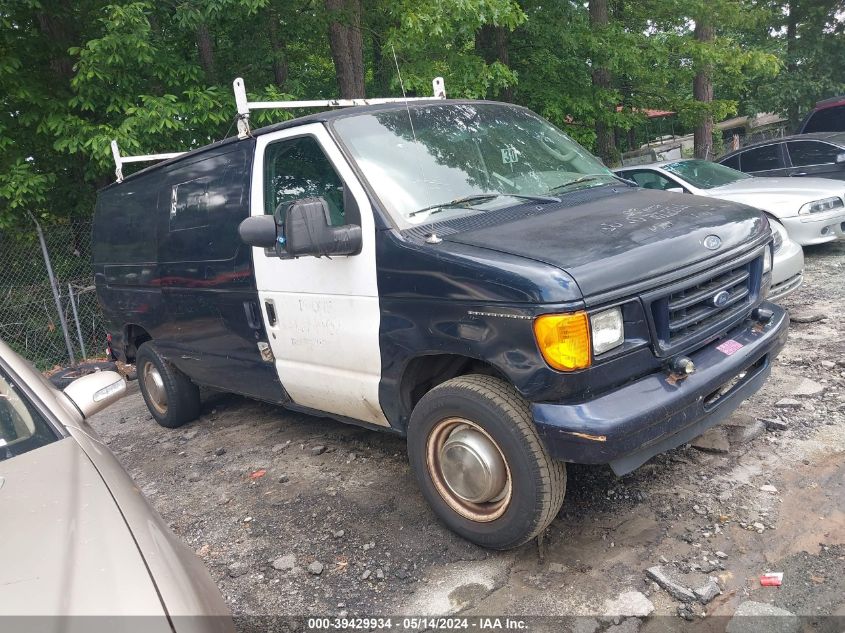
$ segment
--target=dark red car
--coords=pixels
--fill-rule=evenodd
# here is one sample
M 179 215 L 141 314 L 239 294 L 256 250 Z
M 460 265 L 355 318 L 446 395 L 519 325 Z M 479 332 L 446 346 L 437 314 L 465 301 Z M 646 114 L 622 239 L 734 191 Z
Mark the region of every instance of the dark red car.
M 814 132 L 845 132 L 845 95 L 841 95 L 817 102 L 813 110 L 804 119 L 798 129 L 798 134 L 802 134 Z

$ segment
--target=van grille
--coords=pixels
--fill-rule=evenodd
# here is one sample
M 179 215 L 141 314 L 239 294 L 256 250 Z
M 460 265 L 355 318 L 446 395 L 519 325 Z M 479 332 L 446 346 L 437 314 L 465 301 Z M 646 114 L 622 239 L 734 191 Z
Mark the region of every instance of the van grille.
M 690 285 L 672 289 L 669 294 L 652 300 L 651 307 L 653 321 L 658 344 L 664 349 L 673 348 L 693 339 L 697 334 L 701 334 L 731 320 L 747 310 L 759 293 L 759 275 L 757 268 L 762 266 L 761 258 L 698 278 Z

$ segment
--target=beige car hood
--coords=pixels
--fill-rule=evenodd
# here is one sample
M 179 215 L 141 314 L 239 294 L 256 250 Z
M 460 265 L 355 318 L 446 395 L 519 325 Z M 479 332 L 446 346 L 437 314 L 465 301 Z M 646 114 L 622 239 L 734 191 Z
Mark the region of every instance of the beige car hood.
M 71 615 L 144 614 L 145 629 L 150 631 L 171 631 L 162 605 L 143 559 L 118 507 L 92 462 L 74 439 L 66 438 L 0 463 L 0 615 Z

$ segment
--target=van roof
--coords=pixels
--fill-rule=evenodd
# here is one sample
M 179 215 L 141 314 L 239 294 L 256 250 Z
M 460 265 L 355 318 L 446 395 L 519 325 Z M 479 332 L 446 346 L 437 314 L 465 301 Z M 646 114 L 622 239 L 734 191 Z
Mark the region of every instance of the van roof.
M 303 116 L 273 124 L 251 131 L 251 136 L 255 137 L 285 129 L 316 122 L 324 123 L 335 119 L 358 115 L 365 113 L 422 108 L 433 105 L 476 104 L 489 104 L 498 102 L 478 100 L 455 100 L 435 98 L 428 100 L 417 100 L 406 103 L 393 103 L 339 108 Z M 113 182 L 99 190 L 103 191 L 159 169 L 204 152 L 240 142 L 244 139 L 233 136 L 186 152 L 176 157 L 161 161 L 124 177 L 123 182 Z M 519 107 L 513 104 L 499 104 Z

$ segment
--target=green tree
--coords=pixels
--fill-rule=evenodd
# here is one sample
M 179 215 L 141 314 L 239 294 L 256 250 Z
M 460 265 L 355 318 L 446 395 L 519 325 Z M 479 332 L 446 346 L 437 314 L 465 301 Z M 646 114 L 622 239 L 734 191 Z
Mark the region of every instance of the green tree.
M 795 115 L 820 97 L 844 89 L 845 61 L 840 15 L 844 0 L 593 0 L 589 3 L 522 0 L 186 0 L 159 2 L 150 0 L 6 0 L 0 12 L 0 229 L 26 222 L 26 211 L 57 219 L 91 214 L 96 189 L 113 180 L 109 141 L 116 138 L 124 154 L 150 153 L 197 147 L 231 134 L 235 113 L 230 81 L 241 75 L 255 100 L 401 95 L 399 70 L 408 95 L 430 95 L 432 77 L 444 76 L 450 97 L 495 98 L 526 105 L 559 125 L 611 163 L 619 157 L 616 139 L 643 123 L 648 108 L 676 111 L 682 128 L 700 127 L 699 147 L 706 147 L 705 126 L 734 112 L 774 109 Z M 256 124 L 278 121 L 291 113 L 259 111 L 252 117 Z M 711 78 L 712 101 L 703 84 L 695 79 Z M 701 37 L 705 18 L 713 36 Z
M 770 19 L 747 35 L 747 46 L 764 47 L 781 61 L 780 73 L 774 82 L 765 77 L 751 79 L 745 106 L 752 111 L 773 111 L 786 115 L 791 129 L 797 127 L 801 118 L 820 99 L 845 93 L 845 21 L 842 16 L 845 11 L 845 0 L 777 0 L 769 3 Z

